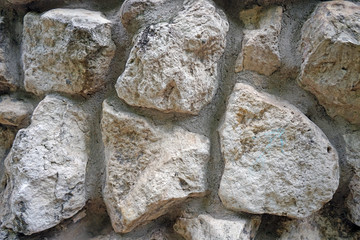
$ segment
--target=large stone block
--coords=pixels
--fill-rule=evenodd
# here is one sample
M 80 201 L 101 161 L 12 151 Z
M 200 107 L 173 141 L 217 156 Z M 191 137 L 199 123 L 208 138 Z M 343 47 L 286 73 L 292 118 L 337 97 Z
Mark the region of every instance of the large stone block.
M 301 72 L 298 80 L 301 86 L 315 95 L 331 117 L 340 116 L 355 124 L 360 124 L 360 16 L 360 5 L 347 1 L 331 1 L 329 2 L 320 3 L 312 15 L 305 23 L 302 28 L 301 47 L 303 62 L 301 66 Z
M 281 63 L 279 48 L 279 37 L 281 29 L 282 14 L 283 12 L 282 7 L 272 7 L 268 8 L 256 6 L 252 9 L 240 11 L 240 18 L 245 26 L 244 37 L 242 44 L 242 50 L 235 64 L 235 72 L 239 72 L 245 70 L 249 70 L 257 72 L 257 73 L 269 76 L 280 67 Z
M 220 184 L 219 195 L 224 205 L 231 210 L 260 214 L 264 213 L 287 216 L 294 218 L 301 218 L 306 217 L 320 209 L 325 203 L 331 200 L 339 184 L 339 171 L 338 156 L 336 151 L 322 131 L 295 107 L 285 102 L 276 100 L 272 97 L 257 91 L 252 86 L 237 83 L 230 97 L 223 122 L 220 127 L 219 131 L 222 151 L 225 163 L 225 168 Z
M 132 49 L 124 71 L 117 81 L 116 88 L 118 96 L 130 105 L 155 109 L 166 112 L 176 112 L 196 114 L 207 104 L 212 100 L 217 88 L 217 72 L 218 62 L 224 51 L 228 26 L 228 22 L 216 12 L 214 7 L 206 0 L 198 1 L 184 1 L 184 9 L 175 16 L 170 24 L 165 22 L 148 26 L 141 31 L 135 39 L 135 44 Z
M 27 13 L 24 18 L 23 41 L 23 52 L 24 82 L 26 90 L 35 94 L 40 95 L 50 92 L 60 92 L 72 94 L 81 94 L 86 95 L 94 92 L 101 88 L 105 83 L 108 68 L 115 51 L 115 46 L 111 39 L 111 22 L 103 17 L 100 12 L 95 12 L 82 9 L 54 9 L 40 15 L 35 13 Z
M 209 141 L 206 137 L 186 131 L 177 127 L 171 130 L 155 126 L 142 117 L 129 113 L 119 111 L 106 100 L 103 105 L 103 114 L 101 123 L 106 160 L 106 181 L 104 191 L 104 198 L 115 232 L 128 232 L 137 227 L 166 213 L 177 204 L 184 202 L 187 198 L 203 196 L 207 192 L 206 171 L 210 146 Z
M 6 178 L 2 183 L 4 191 L 0 193 L 0 214 L 1 226 L 27 235 L 45 230 L 56 225 L 64 219 L 74 216 L 85 204 L 85 177 L 88 158 L 87 144 L 89 131 L 87 123 L 87 116 L 78 105 L 63 97 L 49 95 L 39 103 L 33 114 L 31 124 L 28 128 L 20 130 L 16 136 L 12 148 L 5 161 L 5 174 Z

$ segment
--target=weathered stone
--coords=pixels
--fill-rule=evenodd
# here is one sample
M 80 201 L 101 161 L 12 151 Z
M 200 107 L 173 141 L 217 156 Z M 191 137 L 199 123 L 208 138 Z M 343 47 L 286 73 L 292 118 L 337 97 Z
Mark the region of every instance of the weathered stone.
M 18 100 L 7 95 L 2 95 L 4 96 L 0 96 L 0 124 L 12 126 L 21 127 L 25 126 L 29 124 L 31 114 L 33 110 L 33 108 L 32 104 L 24 102 L 25 101 L 19 100 Z
M 219 195 L 224 205 L 231 210 L 260 214 L 265 213 L 288 216 L 294 218 L 303 218 L 318 210 L 331 199 L 339 184 L 339 169 L 337 152 L 320 129 L 298 110 L 293 106 L 285 102 L 279 101 L 265 94 L 256 91 L 253 87 L 238 83 L 230 97 L 224 120 L 219 130 L 222 151 L 225 163 L 225 167 L 220 186 Z
M 297 220 L 292 220 L 285 223 L 284 229 L 282 233 L 278 239 L 281 240 L 320 240 L 325 239 L 321 233 L 320 230 L 315 222 L 313 218 L 305 218 L 307 219 Z
M 349 219 L 354 223 L 359 226 L 360 226 L 360 170 L 357 170 L 356 174 L 353 177 L 349 185 L 350 193 L 347 199 L 346 203 L 349 210 Z
M 347 163 L 348 163 L 353 167 L 355 171 L 359 171 L 360 173 L 360 131 L 357 131 L 352 133 L 346 134 L 343 136 L 345 143 L 346 154 L 345 155 Z
M 178 7 L 177 1 L 163 0 L 125 0 L 121 7 L 120 12 L 120 18 L 123 25 L 127 31 L 131 32 L 135 32 L 141 28 L 147 25 L 155 24 L 161 22 L 168 21 L 174 13 Z
M 11 147 L 16 134 L 16 129 L 13 128 L 0 125 L 0 194 L 3 190 L 3 187 L 1 183 L 2 179 L 3 181 L 4 173 L 4 161 L 3 161 L 8 153 Z M 1 209 L 1 204 L 0 207 Z M 1 193 L 0 195 L 1 197 Z
M 143 118 L 133 114 L 119 111 L 109 103 L 105 101 L 103 105 L 103 114 L 101 122 L 106 161 L 106 181 L 103 195 L 115 232 L 128 232 L 137 227 L 164 214 L 177 204 L 182 202 L 189 197 L 197 197 L 202 196 L 207 192 L 206 179 L 206 166 L 209 159 L 209 141 L 206 137 L 186 131 L 177 127 L 171 130 L 156 127 Z
M 195 218 L 179 218 L 174 226 L 174 230 L 181 235 L 187 240 L 209 239 L 218 240 L 225 239 L 232 240 L 236 240 L 240 239 L 244 240 L 249 239 L 254 239 L 258 228 L 261 222 L 261 218 L 257 216 L 252 218 L 230 217 L 223 219 L 224 218 L 219 219 L 207 214 L 202 214 Z
M 249 70 L 257 72 L 261 74 L 269 76 L 280 67 L 281 63 L 279 48 L 279 36 L 281 29 L 282 12 L 282 7 L 276 7 L 266 8 L 258 6 L 249 10 L 244 10 L 240 12 L 240 18 L 245 25 L 244 38 L 242 44 L 242 50 L 238 57 L 235 66 L 235 72 L 239 72 L 245 70 Z
M 12 91 L 16 90 L 18 86 L 19 74 L 18 70 L 19 66 L 18 67 L 19 62 L 16 58 L 18 54 L 15 54 L 15 50 L 13 45 L 11 42 L 8 30 L 6 27 L 4 20 L 6 18 L 0 15 L 0 92 L 5 92 Z
M 315 95 L 331 117 L 340 116 L 355 124 L 360 124 L 360 24 L 360 5 L 347 1 L 331 1 L 329 2 L 320 3 L 310 18 L 305 23 L 302 28 L 301 47 L 303 61 L 299 78 L 299 82 L 301 86 Z
M 116 88 L 119 97 L 131 105 L 155 109 L 166 112 L 176 112 L 197 114 L 203 106 L 209 103 L 214 95 L 218 85 L 217 80 L 217 63 L 224 50 L 228 28 L 228 22 L 217 13 L 214 7 L 207 0 L 185 1 L 184 10 L 178 13 L 171 23 L 161 23 L 146 27 L 136 38 L 124 71 L 117 81 Z
M 81 108 L 67 99 L 62 97 L 49 95 L 39 103 L 33 114 L 31 124 L 28 128 L 20 130 L 16 136 L 12 148 L 5 161 L 6 181 L 2 183 L 5 189 L 0 195 L 0 213 L 1 227 L 12 229 L 16 232 L 20 232 L 28 235 L 37 232 L 53 227 L 64 219 L 71 217 L 77 213 L 85 204 L 85 174 L 88 157 L 87 152 L 87 140 L 89 132 L 87 124 L 87 117 Z
M 114 55 L 115 50 L 115 46 L 111 39 L 111 22 L 103 17 L 100 12 L 95 12 L 82 9 L 53 9 L 43 14 L 29 13 L 25 15 L 24 19 L 23 42 L 23 62 L 25 75 L 24 80 L 26 90 L 38 95 L 42 95 L 46 93 L 55 91 L 73 94 L 88 94 L 94 92 L 103 86 L 110 62 Z

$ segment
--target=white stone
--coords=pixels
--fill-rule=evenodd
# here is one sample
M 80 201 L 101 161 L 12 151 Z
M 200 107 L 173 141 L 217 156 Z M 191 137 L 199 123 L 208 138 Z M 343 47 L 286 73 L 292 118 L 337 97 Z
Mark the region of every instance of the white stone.
M 244 10 L 240 12 L 240 18 L 245 25 L 244 38 L 242 44 L 242 50 L 238 57 L 235 66 L 235 72 L 239 72 L 245 70 L 249 70 L 257 72 L 261 74 L 269 76 L 280 67 L 281 63 L 279 48 L 279 37 L 281 29 L 282 14 L 283 12 L 282 7 L 277 7 L 265 8 L 257 6 L 249 10 Z
M 179 218 L 176 222 L 174 226 L 174 230 L 181 235 L 187 240 L 195 240 L 204 239 L 221 240 L 225 239 L 230 240 L 250 240 L 255 238 L 257 230 L 261 222 L 261 218 L 257 216 L 250 218 L 245 218 L 232 216 L 227 218 L 215 218 L 208 214 L 202 214 L 195 218 Z
M 129 113 L 119 111 L 106 100 L 103 104 L 103 114 L 101 122 L 106 161 L 106 181 L 103 195 L 113 227 L 116 232 L 128 232 L 137 227 L 166 213 L 177 204 L 181 203 L 189 197 L 197 197 L 202 196 L 207 192 L 206 175 L 206 169 L 209 158 L 209 152 L 210 146 L 209 141 L 206 137 L 186 131 L 180 128 L 167 129 L 155 126 L 142 117 Z
M 31 114 L 33 110 L 33 105 L 22 100 L 18 100 L 9 96 L 10 95 L 2 95 L 4 96 L 0 96 L 0 124 L 19 127 L 22 127 L 29 124 Z
M 311 16 L 304 24 L 302 29 L 301 44 L 301 48 L 303 61 L 299 78 L 299 82 L 301 86 L 315 95 L 331 117 L 340 116 L 355 124 L 360 124 L 360 28 L 359 24 L 360 20 L 360 5 L 347 1 L 330 1 L 328 2 L 320 3 Z
M 283 101 L 279 101 L 268 95 L 259 92 L 249 85 L 237 83 L 230 97 L 223 122 L 219 129 L 221 148 L 225 163 L 225 168 L 220 184 L 219 195 L 225 207 L 232 210 L 260 214 L 265 213 L 286 216 L 294 218 L 304 218 L 315 212 L 331 199 L 339 184 L 339 173 L 338 156 L 336 151 L 322 131 L 295 107 Z
M 74 216 L 85 204 L 85 179 L 88 156 L 87 144 L 89 132 L 87 124 L 87 116 L 78 105 L 63 97 L 50 95 L 41 101 L 35 110 L 31 120 L 31 124 L 28 128 L 20 130 L 16 136 L 12 148 L 5 161 L 6 180 L 2 183 L 6 188 L 0 195 L 0 218 L 1 226 L 28 235 L 53 227 L 65 219 Z
M 111 22 L 103 17 L 100 12 L 95 12 L 82 9 L 54 9 L 40 15 L 35 13 L 27 13 L 24 18 L 23 43 L 23 52 L 24 82 L 26 90 L 35 94 L 40 95 L 54 91 L 72 94 L 82 94 L 84 95 L 92 93 L 99 89 L 104 85 L 108 68 L 115 51 L 115 46 L 111 39 Z
M 226 40 L 226 34 L 229 28 L 227 20 L 222 17 L 215 11 L 215 7 L 205 0 L 197 1 L 184 1 L 184 10 L 178 13 L 171 23 L 164 22 L 146 27 L 135 39 L 135 44 L 132 49 L 124 71 L 117 81 L 116 88 L 118 96 L 130 105 L 155 109 L 166 112 L 177 112 L 193 114 L 197 114 L 204 106 L 210 102 L 216 91 L 218 85 L 217 80 L 217 72 L 218 62 L 224 51 Z

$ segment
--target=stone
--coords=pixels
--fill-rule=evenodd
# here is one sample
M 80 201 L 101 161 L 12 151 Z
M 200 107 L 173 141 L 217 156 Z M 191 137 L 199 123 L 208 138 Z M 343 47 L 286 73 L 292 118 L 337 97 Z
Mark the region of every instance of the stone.
M 276 239 L 283 240 L 320 240 L 325 239 L 319 228 L 313 218 L 304 218 L 306 219 L 296 220 L 291 220 L 285 223 L 284 229 L 279 238 Z
M 360 226 L 360 170 L 358 170 L 354 176 L 353 176 L 349 185 L 350 193 L 347 198 L 346 203 L 347 207 L 349 210 L 349 214 L 348 218 L 355 224 L 359 226 Z
M 21 127 L 25 126 L 29 124 L 31 115 L 33 110 L 33 105 L 22 100 L 18 100 L 9 96 L 10 95 L 2 95 L 4 96 L 0 96 L 0 124 L 11 126 Z
M 38 0 L 6 0 L 9 2 L 13 4 L 19 5 L 26 4 L 36 1 Z
M 173 19 L 171 23 L 164 22 L 146 27 L 138 34 L 126 65 L 125 70 L 117 80 L 116 89 L 118 96 L 128 104 L 134 106 L 156 109 L 165 112 L 176 112 L 196 115 L 202 108 L 211 101 L 217 89 L 217 72 L 218 62 L 224 51 L 226 43 L 226 34 L 229 28 L 227 20 L 216 13 L 215 8 L 206 0 L 184 1 L 184 10 L 179 12 Z
M 10 35 L 6 25 L 4 16 L 0 15 L 0 92 L 5 92 L 14 91 L 18 88 L 19 74 L 18 67 L 19 62 L 17 58 L 16 50 L 16 46 L 11 42 Z
M 304 218 L 319 210 L 325 203 L 331 200 L 339 184 L 339 169 L 338 156 L 335 149 L 321 130 L 295 107 L 283 101 L 278 100 L 269 95 L 257 91 L 249 85 L 238 83 L 231 94 L 223 121 L 219 129 L 221 149 L 225 163 L 225 167 L 219 190 L 219 195 L 224 206 L 231 210 L 259 214 L 265 213 L 296 218 Z
M 238 57 L 235 64 L 235 72 L 240 72 L 244 70 L 256 71 L 257 73 L 269 76 L 279 68 L 281 64 L 281 59 L 279 49 L 279 37 L 281 29 L 281 24 L 283 11 L 281 6 L 266 8 L 257 6 L 252 9 L 240 11 L 240 18 L 245 25 L 244 36 L 241 52 Z
M 353 167 L 355 171 L 360 171 L 360 131 L 354 131 L 356 132 L 346 134 L 343 136 L 345 144 L 345 148 L 346 152 L 345 156 L 347 163 L 348 163 Z
M 301 33 L 301 42 L 302 62 L 300 75 L 298 81 L 301 86 L 316 96 L 319 101 L 325 108 L 330 117 L 340 116 L 354 124 L 360 124 L 360 27 L 359 23 L 360 19 L 360 5 L 347 1 L 330 1 L 319 4 L 309 19 L 304 24 Z
M 104 85 L 109 65 L 115 53 L 115 46 L 111 38 L 111 22 L 103 17 L 101 13 L 82 9 L 53 9 L 42 14 L 30 13 L 26 14 L 24 18 L 23 43 L 23 51 L 24 85 L 26 90 L 37 95 L 43 95 L 50 92 L 59 92 L 71 94 L 80 94 L 85 95 L 90 94 L 100 89 Z
M 256 233 L 259 226 L 261 222 L 261 217 L 256 216 L 249 218 L 236 217 L 220 218 L 215 218 L 208 214 L 201 214 L 197 217 L 193 218 L 179 218 L 176 222 L 173 229 L 187 240 L 208 239 L 218 240 L 227 239 L 232 240 L 236 240 L 240 239 L 245 240 L 255 239 Z
M 4 190 L 0 195 L 0 219 L 1 227 L 28 235 L 48 229 L 56 225 L 62 221 L 75 215 L 86 204 L 85 189 L 85 183 L 86 167 L 88 159 L 88 151 L 87 144 L 89 136 L 88 118 L 80 106 L 64 97 L 53 95 L 48 95 L 39 104 L 34 111 L 29 128 L 19 130 L 12 147 L 5 161 L 5 174 L 6 178 L 2 183 Z
M 171 129 L 155 126 L 144 118 L 131 113 L 120 111 L 109 101 L 104 101 L 101 124 L 103 140 L 105 148 L 106 168 L 106 180 L 103 195 L 114 230 L 121 233 L 129 232 L 135 228 L 161 216 L 190 197 L 201 197 L 207 193 L 206 174 L 207 163 L 209 159 L 210 143 L 206 137 L 186 131 L 178 127 Z
M 0 195 L 3 190 L 3 186 L 2 186 L 1 182 L 4 176 L 4 160 L 8 153 L 11 147 L 16 134 L 16 129 L 9 127 L 1 125 L 0 126 Z

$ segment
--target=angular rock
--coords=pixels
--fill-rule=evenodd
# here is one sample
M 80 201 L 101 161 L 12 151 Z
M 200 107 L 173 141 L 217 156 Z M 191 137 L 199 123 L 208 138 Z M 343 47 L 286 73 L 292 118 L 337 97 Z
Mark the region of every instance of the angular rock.
M 207 190 L 206 179 L 206 168 L 209 157 L 209 141 L 206 137 L 186 131 L 177 127 L 171 130 L 167 130 L 154 126 L 142 117 L 129 113 L 119 111 L 106 100 L 103 105 L 103 114 L 101 122 L 106 161 L 106 180 L 103 195 L 113 227 L 116 232 L 128 232 L 137 227 L 164 214 L 176 205 L 183 202 L 189 197 L 203 197 Z
M 281 240 L 320 240 L 325 239 L 321 233 L 320 230 L 313 218 L 305 218 L 307 219 L 297 220 L 293 220 L 286 222 L 284 228 L 285 228 L 282 233 L 278 239 Z
M 3 161 L 7 155 L 11 147 L 16 134 L 16 129 L 13 128 L 0 125 L 0 197 L 3 190 L 3 187 L 1 183 L 2 179 L 3 181 L 4 173 L 4 161 Z M 0 206 L 1 208 L 1 204 Z
M 355 224 L 359 226 L 360 226 L 360 170 L 358 170 L 351 180 L 350 184 L 349 185 L 350 193 L 348 197 L 347 198 L 346 204 L 348 209 L 349 209 L 349 219 Z
M 301 47 L 303 62 L 301 66 L 301 72 L 298 80 L 301 86 L 315 95 L 331 117 L 341 116 L 352 123 L 356 124 L 360 124 L 360 27 L 359 23 L 360 19 L 360 5 L 347 1 L 332 1 L 328 2 L 320 3 L 312 15 L 305 23 L 302 28 Z
M 258 228 L 261 222 L 261 218 L 256 216 L 251 218 L 231 217 L 224 219 L 215 218 L 208 214 L 202 214 L 195 218 L 179 218 L 174 226 L 174 230 L 181 235 L 187 240 L 210 239 L 218 240 L 222 239 L 235 240 L 241 239 L 244 240 L 249 239 L 254 239 Z
M 336 151 L 322 131 L 296 108 L 285 102 L 279 101 L 265 94 L 258 92 L 248 85 L 237 83 L 230 97 L 223 122 L 219 130 L 222 151 L 225 163 L 225 168 L 220 184 L 219 195 L 223 203 L 228 209 L 258 214 L 264 213 L 287 216 L 294 218 L 304 218 L 315 212 L 331 199 L 339 184 L 339 173 L 338 156 Z
M 21 127 L 25 126 L 29 124 L 31 114 L 33 110 L 33 108 L 32 104 L 26 102 L 21 100 L 18 100 L 7 95 L 2 95 L 4 96 L 0 96 L 0 124 L 12 126 Z
M 24 16 L 23 47 L 24 82 L 26 90 L 35 94 L 40 95 L 54 91 L 72 94 L 81 94 L 86 95 L 94 92 L 101 88 L 104 84 L 109 65 L 114 55 L 115 50 L 115 46 L 111 39 L 111 22 L 103 17 L 100 12 L 95 12 L 82 9 L 54 9 L 40 15 L 35 13 L 29 13 Z
M 161 23 L 146 27 L 136 38 L 124 71 L 117 81 L 116 88 L 118 96 L 130 105 L 155 109 L 166 112 L 177 112 L 193 114 L 197 114 L 201 108 L 210 102 L 216 91 L 218 85 L 217 80 L 217 64 L 225 48 L 226 34 L 229 28 L 227 20 L 222 17 L 215 11 L 215 7 L 205 0 L 185 1 L 184 10 L 178 13 L 171 23 Z
M 87 144 L 89 132 L 87 121 L 87 116 L 83 111 L 80 106 L 63 97 L 49 95 L 39 103 L 33 114 L 31 125 L 27 128 L 19 131 L 14 141 L 12 148 L 5 161 L 6 180 L 1 184 L 6 188 L 0 195 L 0 218 L 1 226 L 27 235 L 45 230 L 56 225 L 64 219 L 74 216 L 85 204 L 85 178 L 88 155 Z
M 346 152 L 345 156 L 348 163 L 353 167 L 355 171 L 359 171 L 360 173 L 360 131 L 357 131 L 352 133 L 346 134 L 343 136 L 345 143 L 345 148 Z
M 242 50 L 238 57 L 235 66 L 235 72 L 239 72 L 245 70 L 249 70 L 257 72 L 261 74 L 269 76 L 280 67 L 281 63 L 279 48 L 279 36 L 281 29 L 282 12 L 283 13 L 282 7 L 275 7 L 267 8 L 257 6 L 249 10 L 244 10 L 240 12 L 240 18 L 245 25 L 244 38 L 242 44 Z

